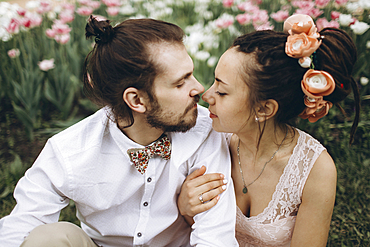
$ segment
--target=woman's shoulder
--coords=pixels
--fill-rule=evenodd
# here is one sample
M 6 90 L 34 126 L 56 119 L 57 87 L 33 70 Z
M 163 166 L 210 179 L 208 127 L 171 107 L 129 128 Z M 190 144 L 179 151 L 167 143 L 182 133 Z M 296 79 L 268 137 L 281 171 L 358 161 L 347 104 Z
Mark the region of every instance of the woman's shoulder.
M 299 136 L 298 145 L 302 146 L 305 148 L 306 148 L 310 149 L 319 154 L 325 150 L 327 149 L 320 143 L 321 142 L 309 134 L 302 130 L 295 128 L 295 129 L 299 134 Z

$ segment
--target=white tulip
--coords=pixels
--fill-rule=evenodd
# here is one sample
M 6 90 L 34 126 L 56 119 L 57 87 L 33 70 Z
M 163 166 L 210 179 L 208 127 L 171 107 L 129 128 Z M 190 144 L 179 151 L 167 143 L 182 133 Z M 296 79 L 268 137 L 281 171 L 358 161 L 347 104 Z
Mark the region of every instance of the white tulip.
M 217 63 L 218 59 L 217 57 L 214 56 L 210 57 L 207 61 L 207 63 L 208 67 L 212 67 Z
M 55 67 L 54 63 L 54 59 L 46 60 L 45 58 L 45 60 L 38 62 L 38 67 L 39 65 L 40 70 L 45 71 L 47 71 L 54 68 Z
M 203 61 L 207 60 L 210 56 L 210 53 L 206 51 L 199 51 L 193 56 L 198 60 Z
M 40 6 L 40 2 L 38 1 L 28 1 L 25 6 L 27 9 L 33 11 L 31 10 L 35 10 Z
M 353 19 L 351 15 L 349 14 L 340 14 L 339 18 L 338 20 L 341 26 L 349 26 L 353 21 Z
M 351 13 L 356 12 L 359 8 L 360 7 L 358 3 L 356 2 L 349 2 L 348 4 L 347 2 L 346 9 Z
M 370 9 L 370 1 L 368 0 L 359 0 L 358 2 L 359 6 L 363 8 L 364 9 Z
M 370 27 L 367 23 L 363 22 L 356 21 L 355 24 L 351 25 L 350 27 L 353 31 L 355 34 L 360 35 L 364 34 Z

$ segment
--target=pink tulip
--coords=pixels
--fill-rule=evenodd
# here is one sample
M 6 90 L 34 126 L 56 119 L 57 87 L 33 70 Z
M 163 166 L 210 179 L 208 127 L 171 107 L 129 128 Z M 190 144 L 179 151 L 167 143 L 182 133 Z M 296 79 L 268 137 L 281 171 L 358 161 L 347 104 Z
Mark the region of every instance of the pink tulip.
M 41 0 L 40 5 L 37 10 L 37 13 L 41 14 L 41 15 L 52 10 L 52 7 L 50 3 L 46 1 L 42 1 Z
M 315 7 L 315 3 L 310 1 L 298 0 L 296 0 L 291 2 L 292 6 L 297 7 L 301 9 L 311 9 Z
M 26 12 L 28 12 L 24 9 L 21 8 L 17 10 L 18 15 L 23 16 L 25 16 Z
M 74 12 L 73 12 L 69 10 L 64 10 L 60 12 L 58 16 L 62 23 L 69 23 L 73 21 L 74 19 Z
M 324 28 L 328 27 L 339 28 L 339 23 L 337 21 L 333 20 L 329 22 L 326 18 L 320 18 L 316 20 L 316 24 L 318 31 L 322 30 Z
M 87 5 L 93 8 L 94 10 L 99 8 L 101 5 L 102 4 L 98 1 L 89 1 L 91 2 Z
M 121 5 L 121 4 L 120 0 L 102 0 L 102 1 L 106 6 L 111 7 L 116 7 Z
M 262 0 L 251 0 L 252 3 L 258 5 L 260 5 L 262 2 Z
M 10 58 L 14 58 L 19 56 L 20 54 L 20 53 L 19 49 L 14 49 L 16 48 L 9 50 L 7 53 Z
M 318 8 L 323 8 L 327 6 L 330 1 L 331 0 L 315 0 L 315 3 Z
M 335 0 L 335 3 L 339 5 L 340 6 L 344 5 L 349 1 L 347 0 Z
M 88 6 L 91 1 L 92 0 L 77 0 L 77 1 L 79 4 Z
M 28 11 L 25 15 L 25 17 L 29 19 L 30 21 L 30 28 L 36 27 L 41 25 L 41 24 L 43 20 L 42 16 L 38 15 L 40 14 L 29 12 Z
M 309 17 L 311 13 L 311 9 L 297 9 L 295 12 L 295 14 L 300 14 L 309 15 Z
M 267 30 L 273 30 L 274 28 L 273 24 L 272 26 L 270 22 L 267 22 L 261 25 L 257 25 L 253 24 L 254 27 L 256 31 Z
M 119 7 L 108 7 L 106 10 L 108 14 L 108 15 L 112 16 L 116 16 L 119 12 Z
M 237 5 L 237 6 L 239 10 L 251 13 L 253 13 L 257 11 L 259 11 L 259 7 L 255 5 L 254 5 L 250 2 L 244 2 L 242 3 Z
M 337 20 L 339 17 L 341 13 L 336 11 L 332 11 L 331 14 L 331 19 L 333 20 Z
M 83 6 L 79 8 L 78 8 L 76 12 L 80 15 L 85 16 L 90 16 L 93 12 L 93 8 L 87 6 Z
M 321 10 L 316 8 L 312 8 L 310 11 L 310 16 L 315 19 L 320 16 L 320 15 L 324 13 L 325 12 Z
M 27 28 L 30 28 L 31 26 L 31 20 L 27 18 L 23 18 L 21 21 L 22 25 Z
M 39 69 L 43 71 L 47 71 L 54 68 L 55 67 L 54 63 L 54 59 L 46 60 L 45 58 L 45 60 L 38 62 Z
M 238 24 L 245 25 L 250 24 L 252 19 L 251 15 L 247 13 L 243 14 L 240 14 L 236 16 L 236 20 L 240 23 Z
M 55 34 L 60 35 L 69 33 L 71 30 L 71 29 L 68 25 L 63 23 L 59 20 L 60 21 L 56 20 L 52 26 L 52 28 L 55 32 Z
M 224 7 L 227 8 L 231 7 L 232 5 L 233 7 L 234 1 L 235 0 L 223 0 L 223 2 L 222 2 Z
M 287 10 L 281 10 L 275 13 L 271 13 L 270 15 L 272 19 L 273 18 L 276 22 L 282 22 L 286 20 L 289 16 L 289 11 Z
M 7 32 L 11 34 L 15 34 L 19 32 L 19 28 L 21 24 L 20 20 L 13 18 L 12 18 L 7 28 L 6 27 Z
M 56 35 L 55 38 L 56 42 L 57 42 L 61 44 L 66 44 L 70 39 L 70 34 L 68 33 L 69 34 Z
M 45 34 L 46 32 L 47 37 L 52 38 L 54 38 L 56 34 L 56 32 L 52 29 L 46 29 Z
M 224 14 L 221 16 L 216 20 L 215 21 L 216 26 L 219 28 L 225 29 L 226 28 L 230 26 L 234 23 L 234 17 L 230 15 L 226 14 Z
M 75 5 L 70 3 L 65 3 L 61 5 L 63 9 L 68 10 L 74 11 L 75 9 Z
M 263 25 L 268 22 L 269 17 L 268 14 L 267 10 L 260 10 L 256 12 L 252 15 L 253 23 L 254 26 L 258 26 Z

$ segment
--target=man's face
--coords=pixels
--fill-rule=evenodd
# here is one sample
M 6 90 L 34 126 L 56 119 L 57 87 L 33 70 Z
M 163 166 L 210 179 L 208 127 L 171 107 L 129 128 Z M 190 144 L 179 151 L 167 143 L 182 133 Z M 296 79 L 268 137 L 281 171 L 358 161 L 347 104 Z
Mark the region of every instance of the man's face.
M 199 100 L 199 95 L 204 91 L 204 87 L 197 81 L 193 75 L 194 66 L 192 61 L 186 50 L 184 45 L 180 44 L 174 44 L 163 43 L 152 45 L 151 48 L 153 58 L 160 71 L 154 81 L 152 93 L 153 91 L 154 100 L 147 106 L 146 117 L 149 124 L 154 127 L 168 131 L 179 131 L 184 132 L 195 126 L 197 115 L 197 103 Z

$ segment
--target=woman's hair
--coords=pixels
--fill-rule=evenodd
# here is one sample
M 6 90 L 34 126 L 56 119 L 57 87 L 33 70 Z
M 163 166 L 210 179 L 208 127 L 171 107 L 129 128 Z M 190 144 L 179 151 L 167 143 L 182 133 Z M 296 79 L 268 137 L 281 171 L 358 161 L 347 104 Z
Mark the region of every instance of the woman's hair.
M 246 63 L 244 66 L 246 82 L 250 89 L 249 98 L 249 103 L 252 109 L 263 101 L 270 99 L 276 100 L 279 105 L 278 111 L 275 116 L 275 123 L 279 126 L 287 124 L 301 113 L 305 109 L 304 98 L 304 94 L 301 87 L 301 82 L 305 73 L 308 69 L 302 68 L 299 64 L 297 59 L 289 57 L 285 52 L 285 44 L 289 34 L 273 31 L 257 31 L 238 37 L 234 42 L 232 46 L 240 52 L 251 54 L 254 58 L 255 63 Z M 351 132 L 350 143 L 352 143 L 354 134 L 358 124 L 360 103 L 357 84 L 351 75 L 353 67 L 357 58 L 356 48 L 351 38 L 343 31 L 339 29 L 329 28 L 321 30 L 320 34 L 323 38 L 322 43 L 316 51 L 313 62 L 316 70 L 322 70 L 331 74 L 335 81 L 335 91 L 329 95 L 324 97 L 324 99 L 338 106 L 343 113 L 343 109 L 337 104 L 344 99 L 353 89 L 356 105 L 356 116 L 352 126 Z
M 132 19 L 126 20 L 114 27 L 111 26 L 109 20 L 100 21 L 91 16 L 87 22 L 85 35 L 87 39 L 94 37 L 96 43 L 92 51 L 87 55 L 84 65 L 84 92 L 91 100 L 99 106 L 106 106 L 110 107 L 115 121 L 122 120 L 128 121 L 127 127 L 131 126 L 134 121 L 131 109 L 126 104 L 123 99 L 123 93 L 127 88 L 132 87 L 142 90 L 147 93 L 149 98 L 153 100 L 152 85 L 156 75 L 160 72 L 158 67 L 153 60 L 152 55 L 153 51 L 149 47 L 150 44 L 168 43 L 171 44 L 183 44 L 184 31 L 181 28 L 173 24 L 162 21 L 150 19 Z

